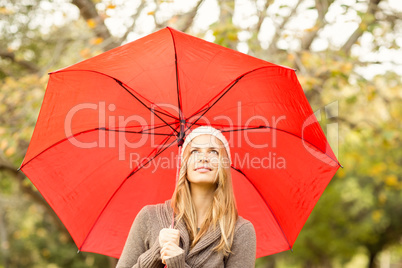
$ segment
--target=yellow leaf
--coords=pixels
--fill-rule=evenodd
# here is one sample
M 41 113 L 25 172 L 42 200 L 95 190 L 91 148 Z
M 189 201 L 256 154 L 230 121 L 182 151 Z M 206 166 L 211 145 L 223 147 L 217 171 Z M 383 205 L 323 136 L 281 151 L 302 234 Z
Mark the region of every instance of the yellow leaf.
M 368 93 L 367 98 L 368 101 L 373 101 L 377 95 L 378 94 L 374 91 L 372 91 Z
M 92 29 L 96 27 L 96 21 L 94 19 L 91 19 L 87 20 L 87 23 L 88 27 Z
M 16 150 L 15 151 L 15 147 L 11 147 L 9 148 L 5 151 L 5 155 L 8 157 L 10 157 L 14 154 Z
M 115 9 L 116 7 L 116 5 L 110 4 L 105 8 L 108 9 Z
M 5 7 L 0 7 L 0 14 L 6 15 L 10 15 L 14 13 L 12 10 L 8 9 Z
M 154 15 L 155 13 L 155 11 L 150 11 L 146 14 L 149 15 Z
M 294 61 L 295 57 L 295 55 L 291 53 L 290 52 L 287 56 L 287 60 L 290 61 Z
M 399 182 L 398 184 L 398 178 L 394 175 L 390 175 L 385 178 L 385 182 L 387 186 L 398 186 Z
M 383 163 L 379 163 L 375 164 L 371 167 L 370 172 L 373 175 L 378 175 L 382 173 L 387 168 L 385 164 Z
M 341 72 L 345 73 L 349 73 L 353 68 L 353 64 L 348 62 L 349 63 L 342 64 L 340 67 Z
M 8 145 L 8 141 L 4 139 L 3 139 L 0 144 L 0 148 L 1 150 L 5 150 L 6 149 Z
M 338 170 L 337 174 L 339 178 L 344 178 L 346 174 L 345 173 L 344 168 L 343 170 L 342 168 Z
M 91 56 L 90 51 L 87 47 L 86 49 L 81 50 L 80 53 L 81 57 L 84 58 L 89 58 Z
M 377 210 L 373 212 L 372 215 L 372 219 L 376 222 L 378 223 L 381 219 L 383 214 L 382 211 L 378 210 Z
M 227 38 L 232 41 L 237 41 L 238 39 L 237 33 L 235 32 L 230 32 L 227 34 Z
M 310 32 L 316 31 L 320 28 L 317 26 L 313 26 L 313 27 L 306 29 L 303 31 Z
M 104 39 L 100 37 L 96 38 L 91 39 L 90 43 L 93 45 L 98 45 L 102 43 Z

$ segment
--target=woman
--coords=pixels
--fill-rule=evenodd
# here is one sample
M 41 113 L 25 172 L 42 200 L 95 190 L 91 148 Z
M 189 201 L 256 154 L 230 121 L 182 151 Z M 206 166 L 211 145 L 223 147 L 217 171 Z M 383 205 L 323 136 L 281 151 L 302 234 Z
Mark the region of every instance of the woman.
M 232 186 L 230 168 L 230 150 L 227 140 L 220 131 L 211 127 L 203 126 L 193 130 L 187 137 L 182 148 L 182 163 L 180 170 L 178 182 L 172 198 L 161 204 L 145 206 L 138 214 L 132 226 L 120 259 L 116 268 L 151 268 L 164 267 L 164 263 L 169 268 L 189 268 L 204 267 L 208 268 L 223 267 L 230 267 L 249 268 L 254 267 L 256 251 L 256 237 L 253 225 L 247 220 L 238 216 Z M 175 214 L 175 229 L 169 228 L 174 210 Z

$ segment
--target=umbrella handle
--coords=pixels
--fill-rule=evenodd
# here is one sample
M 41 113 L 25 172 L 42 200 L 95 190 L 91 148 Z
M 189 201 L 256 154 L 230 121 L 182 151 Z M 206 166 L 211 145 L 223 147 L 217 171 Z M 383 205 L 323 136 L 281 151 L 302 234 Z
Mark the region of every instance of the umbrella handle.
M 182 143 L 179 143 L 178 150 L 178 164 L 176 172 L 176 176 L 175 189 L 176 187 L 178 182 L 179 172 L 181 164 L 181 157 Z M 170 227 L 172 229 L 174 229 L 174 219 L 175 213 L 174 215 L 174 211 L 173 209 L 172 216 L 172 221 Z M 167 265 L 165 265 L 164 268 L 167 268 Z

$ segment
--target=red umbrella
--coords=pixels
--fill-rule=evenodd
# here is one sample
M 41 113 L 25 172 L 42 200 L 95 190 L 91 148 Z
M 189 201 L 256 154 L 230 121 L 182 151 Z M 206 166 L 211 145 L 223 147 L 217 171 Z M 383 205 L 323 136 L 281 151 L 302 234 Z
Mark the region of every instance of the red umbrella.
M 257 258 L 290 249 L 319 198 L 340 165 L 331 149 L 298 81 L 294 70 L 264 61 L 188 35 L 170 28 L 166 28 L 145 37 L 66 68 L 51 73 L 43 103 L 30 145 L 21 168 L 41 193 L 63 222 L 80 250 L 99 253 L 119 258 L 131 225 L 139 210 L 145 205 L 160 203 L 170 198 L 174 190 L 177 164 L 177 146 L 190 130 L 201 125 L 210 125 L 221 130 L 231 144 L 233 185 L 239 214 L 253 223 L 257 236 Z

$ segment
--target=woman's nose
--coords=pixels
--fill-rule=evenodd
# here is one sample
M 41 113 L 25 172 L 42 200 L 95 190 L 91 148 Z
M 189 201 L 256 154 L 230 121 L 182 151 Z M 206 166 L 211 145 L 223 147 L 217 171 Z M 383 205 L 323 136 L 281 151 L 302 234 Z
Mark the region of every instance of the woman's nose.
M 206 158 L 206 154 L 202 153 L 200 153 L 199 156 L 199 162 L 208 161 L 209 161 L 207 157 Z

